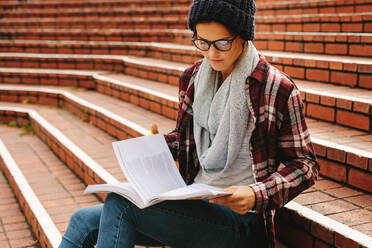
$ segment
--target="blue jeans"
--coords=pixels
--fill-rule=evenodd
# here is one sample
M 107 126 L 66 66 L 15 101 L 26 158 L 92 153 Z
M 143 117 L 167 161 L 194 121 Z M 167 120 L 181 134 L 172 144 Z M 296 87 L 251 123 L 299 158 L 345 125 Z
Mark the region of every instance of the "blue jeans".
M 141 210 L 124 198 L 112 193 L 107 196 L 104 204 L 79 209 L 72 216 L 59 248 L 93 247 L 97 242 L 97 248 L 109 248 L 114 247 L 131 248 L 135 245 L 150 246 L 171 246 L 177 248 L 196 248 L 201 247 L 206 248 L 210 247 L 217 248 L 230 247 L 238 248 L 243 247 L 247 248 L 251 242 L 251 233 L 255 214 L 251 212 L 241 215 L 220 204 L 210 203 L 206 200 L 190 200 L 166 201 Z

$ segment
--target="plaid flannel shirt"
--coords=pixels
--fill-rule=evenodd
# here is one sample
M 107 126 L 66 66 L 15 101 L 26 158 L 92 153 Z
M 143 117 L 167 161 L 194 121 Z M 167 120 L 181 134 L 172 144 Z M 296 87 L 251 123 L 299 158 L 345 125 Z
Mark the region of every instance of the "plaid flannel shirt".
M 249 108 L 255 121 L 255 125 L 250 142 L 250 146 L 253 172 L 256 183 L 250 185 L 255 193 L 256 224 L 253 245 L 257 247 L 274 247 L 275 236 L 274 221 L 275 209 L 283 206 L 303 191 L 314 184 L 319 172 L 319 168 L 311 142 L 303 112 L 303 104 L 298 89 L 289 77 L 271 65 L 261 56 L 258 64 L 253 72 L 246 82 L 246 94 L 249 100 Z M 191 184 L 199 170 L 200 165 L 197 156 L 193 132 L 193 112 L 192 107 L 194 95 L 194 85 L 191 80 L 196 74 L 200 66 L 200 61 L 184 71 L 179 82 L 179 109 L 176 128 L 165 137 L 174 158 L 178 160 L 180 172 L 187 184 Z M 280 164 L 284 165 L 283 169 L 279 169 Z

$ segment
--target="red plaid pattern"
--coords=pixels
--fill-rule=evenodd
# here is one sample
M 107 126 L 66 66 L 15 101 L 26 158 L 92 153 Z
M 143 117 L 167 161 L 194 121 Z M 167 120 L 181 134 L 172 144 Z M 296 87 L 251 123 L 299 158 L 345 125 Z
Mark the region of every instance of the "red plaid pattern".
M 319 172 L 319 168 L 311 142 L 303 112 L 303 104 L 297 87 L 288 76 L 268 63 L 262 55 L 260 61 L 252 74 L 247 80 L 246 93 L 250 100 L 249 107 L 255 122 L 255 128 L 252 134 L 251 143 L 251 154 L 253 170 L 256 183 L 251 186 L 255 192 L 256 200 L 255 210 L 257 211 L 257 228 L 255 236 L 255 247 L 273 247 L 275 238 L 274 225 L 275 209 L 283 206 L 303 191 L 314 184 Z M 176 127 L 173 131 L 165 136 L 167 142 L 175 159 L 179 161 L 180 172 L 187 184 L 191 184 L 199 170 L 200 165 L 197 157 L 193 131 L 193 112 L 192 107 L 194 96 L 194 84 L 190 84 L 191 78 L 195 76 L 202 62 L 198 62 L 185 71 L 180 78 L 179 87 L 179 109 Z M 280 164 L 286 165 L 283 169 L 278 170 Z

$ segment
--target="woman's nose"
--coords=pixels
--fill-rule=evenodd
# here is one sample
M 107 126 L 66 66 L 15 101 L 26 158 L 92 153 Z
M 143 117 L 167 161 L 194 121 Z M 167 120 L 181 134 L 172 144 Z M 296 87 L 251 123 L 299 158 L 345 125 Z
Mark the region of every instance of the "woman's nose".
M 214 45 L 211 45 L 208 51 L 208 53 L 209 57 L 214 58 L 218 56 L 215 56 L 219 54 L 219 51 L 216 49 Z

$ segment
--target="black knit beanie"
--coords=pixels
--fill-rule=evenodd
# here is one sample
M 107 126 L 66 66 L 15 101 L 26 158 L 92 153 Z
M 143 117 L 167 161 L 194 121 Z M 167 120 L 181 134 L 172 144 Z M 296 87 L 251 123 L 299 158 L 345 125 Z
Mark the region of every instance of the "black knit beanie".
M 230 30 L 236 34 L 240 35 L 241 38 L 245 40 L 254 40 L 254 15 L 256 11 L 256 8 L 254 0 L 194 0 L 194 1 L 189 11 L 188 24 L 189 29 L 195 32 L 195 27 L 197 23 L 204 22 L 209 22 L 214 21 L 222 24 Z

